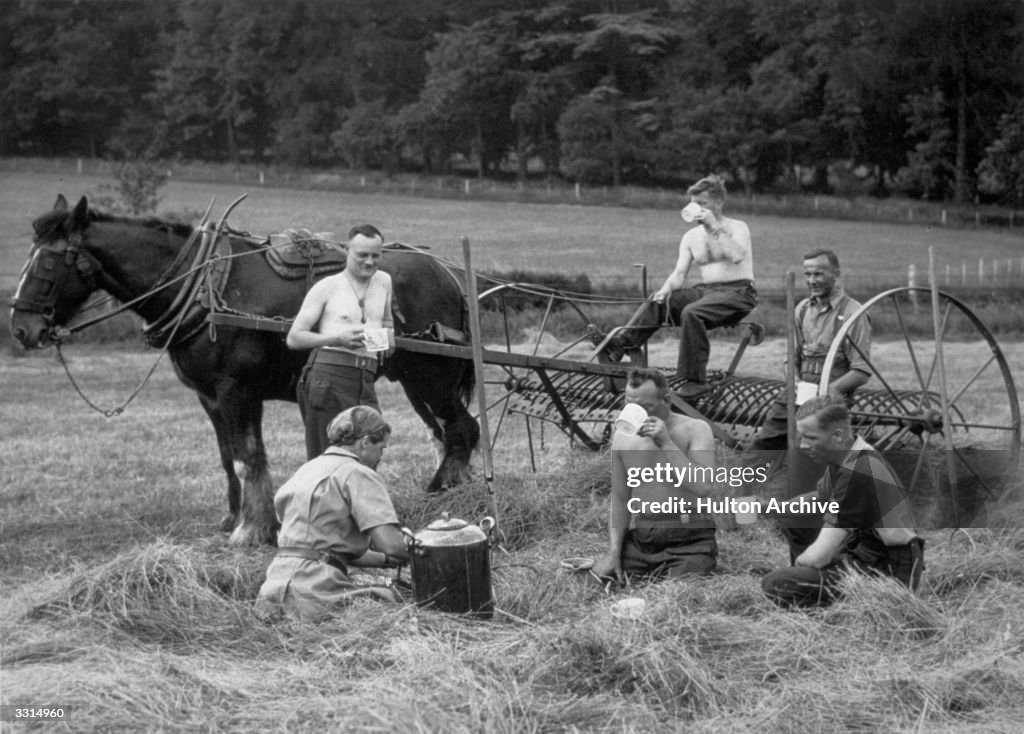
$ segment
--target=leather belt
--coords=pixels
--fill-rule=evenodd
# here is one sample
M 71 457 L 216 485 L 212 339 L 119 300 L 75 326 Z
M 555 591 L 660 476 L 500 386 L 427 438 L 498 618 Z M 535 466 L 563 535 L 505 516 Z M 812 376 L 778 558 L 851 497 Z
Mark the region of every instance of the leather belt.
M 336 568 L 348 576 L 348 568 L 346 564 L 339 555 L 328 551 L 317 551 L 310 548 L 300 547 L 282 547 L 277 550 L 276 557 L 298 557 L 307 560 L 321 562 Z
M 376 356 L 362 356 L 343 351 L 323 348 L 319 348 L 314 351 L 312 362 L 340 366 L 355 367 L 366 371 L 375 372 L 378 367 L 378 361 Z

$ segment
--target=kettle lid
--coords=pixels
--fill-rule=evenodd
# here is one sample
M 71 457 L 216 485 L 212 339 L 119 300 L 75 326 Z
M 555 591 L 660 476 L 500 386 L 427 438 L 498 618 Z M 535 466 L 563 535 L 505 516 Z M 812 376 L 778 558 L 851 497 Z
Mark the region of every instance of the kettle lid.
M 441 518 L 433 521 L 424 529 L 415 534 L 416 543 L 426 546 L 452 546 L 467 545 L 488 540 L 488 532 L 494 527 L 494 520 L 488 517 L 481 522 L 481 526 L 474 525 L 464 520 L 457 518 L 452 518 L 448 512 L 443 512 Z
M 450 531 L 461 530 L 469 525 L 468 521 L 457 518 L 451 518 L 449 512 L 442 512 L 441 518 L 435 520 L 427 525 L 427 529 L 433 531 Z

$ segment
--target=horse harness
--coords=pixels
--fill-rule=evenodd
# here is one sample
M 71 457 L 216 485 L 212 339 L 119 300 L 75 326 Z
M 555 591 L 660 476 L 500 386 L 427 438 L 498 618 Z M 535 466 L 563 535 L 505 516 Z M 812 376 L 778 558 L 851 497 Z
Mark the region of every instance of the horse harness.
M 96 269 L 91 259 L 82 251 L 83 235 L 77 231 L 68 235 L 63 253 L 58 247 L 47 245 L 38 245 L 35 255 L 26 266 L 22 276 L 22 281 L 30 276 L 50 284 L 42 291 L 44 295 L 38 298 L 27 298 L 20 295 L 21 287 L 9 303 L 16 309 L 41 314 L 48 328 L 53 329 L 56 304 L 62 287 L 73 266 L 91 292 L 97 290 Z

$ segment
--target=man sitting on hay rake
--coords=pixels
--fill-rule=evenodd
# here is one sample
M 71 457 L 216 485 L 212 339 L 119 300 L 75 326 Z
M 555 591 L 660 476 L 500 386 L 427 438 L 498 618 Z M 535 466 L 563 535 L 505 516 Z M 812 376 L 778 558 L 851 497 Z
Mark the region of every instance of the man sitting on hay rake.
M 696 400 L 709 392 L 707 365 L 710 353 L 708 329 L 736 324 L 756 307 L 757 297 L 754 282 L 750 230 L 745 222 L 724 216 L 722 212 L 726 194 L 725 184 L 718 175 L 709 175 L 688 188 L 690 202 L 682 211 L 683 220 L 697 224 L 684 234 L 680 242 L 677 262 L 672 272 L 625 329 L 618 330 L 600 342 L 603 357 L 618 362 L 625 353 L 637 349 L 663 324 L 680 326 L 680 341 L 676 375 L 684 381 L 678 393 L 684 400 Z M 683 287 L 693 264 L 700 268 L 701 282 L 689 288 Z M 599 335 L 595 328 L 593 337 Z

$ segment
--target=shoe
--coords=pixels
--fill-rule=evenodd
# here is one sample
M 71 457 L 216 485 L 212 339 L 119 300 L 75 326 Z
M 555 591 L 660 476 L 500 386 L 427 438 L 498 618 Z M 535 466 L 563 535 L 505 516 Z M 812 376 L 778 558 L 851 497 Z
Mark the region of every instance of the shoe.
M 688 401 L 692 401 L 705 395 L 711 391 L 711 387 L 706 383 L 686 381 L 676 393 L 682 399 Z

